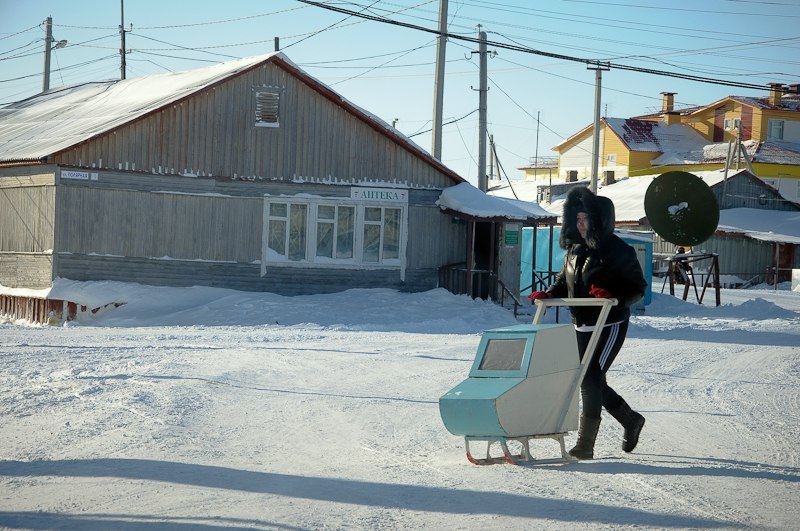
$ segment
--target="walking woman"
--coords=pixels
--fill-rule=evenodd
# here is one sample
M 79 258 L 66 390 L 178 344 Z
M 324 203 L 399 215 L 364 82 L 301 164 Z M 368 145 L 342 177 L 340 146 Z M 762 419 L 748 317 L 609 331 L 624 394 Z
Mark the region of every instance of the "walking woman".
M 559 245 L 567 251 L 562 269 L 548 290 L 530 293 L 529 298 L 615 298 L 619 303 L 611 309 L 581 386 L 582 408 L 577 444 L 568 453 L 579 459 L 592 459 L 603 406 L 624 428 L 623 451 L 630 452 L 636 447 L 640 433 L 645 423 L 644 417 L 631 409 L 624 399 L 607 384 L 606 374 L 622 346 L 626 335 L 630 316 L 630 307 L 643 297 L 647 285 L 634 249 L 613 233 L 615 222 L 614 206 L 610 199 L 596 195 L 586 187 L 581 186 L 570 189 L 564 207 Z M 572 320 L 576 330 L 579 352 L 582 360 L 600 312 L 598 307 L 571 307 Z

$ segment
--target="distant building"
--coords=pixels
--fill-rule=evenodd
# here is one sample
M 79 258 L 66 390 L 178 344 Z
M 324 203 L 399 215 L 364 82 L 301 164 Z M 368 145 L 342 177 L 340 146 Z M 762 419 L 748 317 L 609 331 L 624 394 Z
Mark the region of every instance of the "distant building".
M 611 179 L 659 174 L 673 170 L 694 172 L 721 169 L 728 165 L 733 169 L 744 169 L 749 161 L 754 174 L 778 190 L 787 198 L 794 201 L 800 200 L 800 86 L 771 84 L 770 95 L 764 98 L 730 96 L 710 104 L 681 110 L 674 110 L 674 93 L 663 93 L 662 110 L 658 113 L 631 118 L 602 118 L 600 126 L 599 173 Z M 589 178 L 591 174 L 593 142 L 593 126 L 589 125 L 553 148 L 559 153 L 559 177 L 568 181 Z
M 527 181 L 535 181 L 548 182 L 553 179 L 558 179 L 558 158 L 549 156 L 547 157 L 533 157 L 528 165 L 516 169 L 524 172 L 524 179 Z

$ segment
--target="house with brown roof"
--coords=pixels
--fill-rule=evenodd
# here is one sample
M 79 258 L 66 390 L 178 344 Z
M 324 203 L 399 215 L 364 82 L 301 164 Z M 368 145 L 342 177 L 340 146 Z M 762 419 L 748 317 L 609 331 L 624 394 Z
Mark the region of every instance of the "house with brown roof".
M 800 85 L 771 84 L 769 96 L 762 98 L 730 96 L 709 104 L 678 110 L 674 108 L 674 93 L 662 93 L 662 111 L 628 119 L 602 118 L 600 130 L 599 171 L 608 179 L 658 174 L 674 170 L 696 172 L 724 168 L 739 169 L 748 168 L 790 200 L 800 201 Z M 559 177 L 568 181 L 589 178 L 592 164 L 593 127 L 589 125 L 553 148 L 559 153 Z

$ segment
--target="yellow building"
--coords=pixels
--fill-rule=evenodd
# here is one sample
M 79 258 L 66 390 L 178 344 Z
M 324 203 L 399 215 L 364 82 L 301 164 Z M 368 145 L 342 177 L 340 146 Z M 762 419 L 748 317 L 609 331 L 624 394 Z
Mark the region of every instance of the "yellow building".
M 728 159 L 734 168 L 746 166 L 745 156 L 752 166 L 754 173 L 791 200 L 800 201 L 800 85 L 770 84 L 770 95 L 764 98 L 729 96 L 707 105 L 678 110 L 674 109 L 674 93 L 664 92 L 661 112 L 627 119 L 607 118 L 601 119 L 598 168 L 600 174 L 619 178 L 658 174 L 671 170 L 698 171 L 723 169 Z M 591 124 L 553 148 L 559 155 L 559 178 L 569 180 L 587 179 L 591 176 L 593 140 L 593 128 Z M 745 150 L 739 151 L 737 140 Z

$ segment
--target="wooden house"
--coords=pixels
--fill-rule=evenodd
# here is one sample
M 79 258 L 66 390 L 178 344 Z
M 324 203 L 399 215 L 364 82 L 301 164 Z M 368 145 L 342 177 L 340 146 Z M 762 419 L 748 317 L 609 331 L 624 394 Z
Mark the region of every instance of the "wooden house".
M 729 96 L 710 104 L 678 110 L 674 107 L 674 93 L 664 92 L 661 112 L 630 118 L 605 118 L 601 120 L 598 167 L 606 179 L 655 175 L 674 170 L 698 172 L 733 166 L 737 169 L 752 168 L 753 173 L 780 191 L 783 196 L 793 201 L 800 201 L 800 85 L 771 84 L 769 96 L 764 98 Z M 559 153 L 559 178 L 569 181 L 590 177 L 593 146 L 593 127 L 589 125 L 553 148 Z
M 465 261 L 466 225 L 435 205 L 442 191 L 465 180 L 387 124 L 347 100 L 296 66 L 280 52 L 189 71 L 55 89 L 0 108 L 0 285 L 7 289 L 0 306 L 31 305 L 24 296 L 8 295 L 17 289 L 44 290 L 31 316 L 60 311 L 61 301 L 47 301 L 46 292 L 55 279 L 110 280 L 174 286 L 204 285 L 296 295 L 375 286 L 418 292 L 436 287 L 441 267 Z

